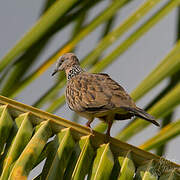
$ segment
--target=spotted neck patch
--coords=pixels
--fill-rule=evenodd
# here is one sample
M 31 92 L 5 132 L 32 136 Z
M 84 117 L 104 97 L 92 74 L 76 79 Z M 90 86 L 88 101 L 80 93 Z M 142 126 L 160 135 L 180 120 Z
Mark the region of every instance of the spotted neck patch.
M 74 65 L 76 66 L 73 66 L 71 70 L 69 72 L 67 78 L 67 80 L 69 80 L 73 77 L 81 73 L 82 72 L 84 72 L 82 68 L 80 66 Z

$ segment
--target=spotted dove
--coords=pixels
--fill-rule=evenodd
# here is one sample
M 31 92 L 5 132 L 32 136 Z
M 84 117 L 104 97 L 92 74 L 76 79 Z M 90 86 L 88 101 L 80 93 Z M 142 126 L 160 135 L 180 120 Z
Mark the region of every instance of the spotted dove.
M 150 115 L 143 110 L 136 106 L 132 99 L 123 88 L 118 83 L 111 79 L 109 75 L 104 73 L 89 73 L 84 71 L 81 67 L 78 59 L 75 54 L 71 53 L 67 53 L 60 57 L 61 58 L 57 61 L 56 68 L 52 75 L 59 71 L 65 71 L 67 79 L 66 96 L 66 100 L 68 105 L 70 109 L 74 111 L 78 114 L 88 119 L 88 121 L 85 125 L 91 128 L 91 124 L 94 118 L 98 118 L 108 124 L 108 128 L 106 134 L 110 136 L 110 131 L 112 124 L 114 120 L 125 120 L 135 116 L 139 117 L 152 123 L 159 127 L 159 123 L 155 121 L 154 117 Z

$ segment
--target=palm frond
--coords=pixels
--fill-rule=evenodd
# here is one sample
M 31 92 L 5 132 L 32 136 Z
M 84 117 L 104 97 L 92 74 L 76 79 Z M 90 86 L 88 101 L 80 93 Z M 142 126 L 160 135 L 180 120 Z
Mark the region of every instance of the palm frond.
M 172 162 L 166 160 L 128 144 L 112 138 L 108 138 L 108 143 L 105 136 L 96 132 L 92 135 L 90 130 L 86 127 L 77 124 L 48 113 L 4 97 L 0 95 L 1 113 L 1 121 L 8 118 L 14 126 L 17 126 L 17 132 L 11 142 L 10 146 L 5 145 L 4 150 L 1 154 L 1 160 L 0 160 L 2 171 L 1 178 L 4 179 L 12 179 L 17 178 L 26 180 L 30 172 L 42 159 L 42 157 L 46 157 L 46 161 L 43 169 L 39 176 L 45 179 L 51 179 L 64 177 L 65 178 L 83 179 L 86 175 L 91 179 L 109 179 L 113 172 L 113 175 L 117 174 L 121 180 L 128 173 L 132 178 L 136 172 L 136 177 L 141 176 L 145 177 L 150 173 L 148 176 L 164 176 L 165 171 L 156 168 L 163 162 L 163 166 L 168 167 L 167 172 L 180 168 L 180 166 Z M 54 147 L 52 153 L 46 155 L 48 156 L 43 156 L 47 151 L 47 146 Z M 54 139 L 51 143 L 46 142 L 51 136 L 56 135 Z M 6 141 L 3 143 L 7 143 L 7 140 L 11 134 L 6 134 Z M 118 161 L 121 171 L 118 170 L 117 165 Z M 26 141 L 22 142 L 25 136 Z M 135 168 L 137 168 L 137 173 L 135 169 Z M 152 168 L 154 172 L 151 171 Z

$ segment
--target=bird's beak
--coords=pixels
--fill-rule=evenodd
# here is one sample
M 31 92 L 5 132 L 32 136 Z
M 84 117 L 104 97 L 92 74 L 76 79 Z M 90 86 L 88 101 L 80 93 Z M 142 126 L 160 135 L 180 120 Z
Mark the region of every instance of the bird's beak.
M 52 74 L 53 77 L 58 71 L 56 68 Z

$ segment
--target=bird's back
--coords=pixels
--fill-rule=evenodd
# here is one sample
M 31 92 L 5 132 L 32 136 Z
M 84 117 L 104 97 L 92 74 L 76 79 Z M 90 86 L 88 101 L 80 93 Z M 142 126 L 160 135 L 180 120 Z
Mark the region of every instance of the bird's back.
M 135 104 L 131 98 L 120 85 L 109 77 L 109 75 L 102 73 L 93 74 L 85 72 L 83 72 L 79 74 L 70 79 L 67 84 L 66 93 L 66 97 L 69 107 L 73 110 L 77 112 L 89 111 L 90 112 L 102 111 L 106 111 L 114 109 L 121 107 L 136 107 Z

